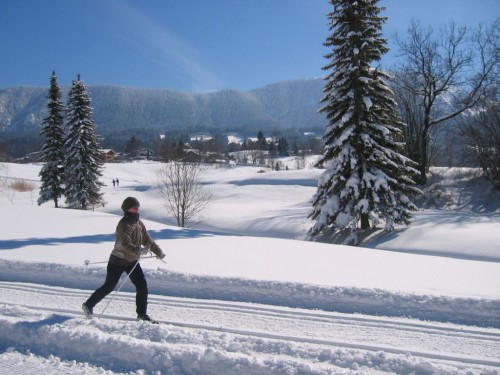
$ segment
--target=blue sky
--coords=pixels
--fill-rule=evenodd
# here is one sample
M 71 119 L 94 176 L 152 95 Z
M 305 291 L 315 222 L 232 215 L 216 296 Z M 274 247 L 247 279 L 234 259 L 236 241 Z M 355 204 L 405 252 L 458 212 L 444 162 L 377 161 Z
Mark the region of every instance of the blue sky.
M 323 56 L 327 51 L 322 44 L 329 33 L 326 14 L 333 9 L 328 0 L 44 0 L 0 0 L 0 88 L 19 85 L 48 86 L 51 71 L 56 70 L 60 85 L 70 84 L 79 72 L 86 85 L 110 84 L 122 86 L 169 89 L 193 92 L 203 92 L 224 89 L 250 90 L 278 81 L 322 76 L 326 61 Z M 476 25 L 480 22 L 491 24 L 495 18 L 500 16 L 500 0 L 381 0 L 379 4 L 387 8 L 383 15 L 390 17 L 383 29 L 392 50 L 382 62 L 388 67 L 396 50 L 391 41 L 395 31 L 404 36 L 412 18 L 435 28 L 453 20 L 459 24 Z

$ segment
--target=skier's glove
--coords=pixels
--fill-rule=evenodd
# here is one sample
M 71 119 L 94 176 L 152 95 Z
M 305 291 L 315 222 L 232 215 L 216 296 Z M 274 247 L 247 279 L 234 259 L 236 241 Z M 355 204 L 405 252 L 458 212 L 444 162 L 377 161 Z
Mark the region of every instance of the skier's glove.
M 149 248 L 145 247 L 141 247 L 143 248 L 139 248 L 139 251 L 140 255 L 145 256 L 143 255 L 147 255 L 149 251 Z
M 157 255 L 157 259 L 163 260 L 165 258 L 165 254 L 163 253 L 159 254 L 161 255 Z

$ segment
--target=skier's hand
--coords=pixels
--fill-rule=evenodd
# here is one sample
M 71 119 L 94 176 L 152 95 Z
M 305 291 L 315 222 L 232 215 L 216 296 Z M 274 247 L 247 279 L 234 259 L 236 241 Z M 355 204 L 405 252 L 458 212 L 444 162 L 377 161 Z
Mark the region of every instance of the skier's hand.
M 140 254 L 141 255 L 143 256 L 148 254 L 149 250 L 150 249 L 146 247 L 142 247 L 138 249 Z
M 157 259 L 163 260 L 165 258 L 165 254 L 162 252 L 161 254 L 157 255 Z

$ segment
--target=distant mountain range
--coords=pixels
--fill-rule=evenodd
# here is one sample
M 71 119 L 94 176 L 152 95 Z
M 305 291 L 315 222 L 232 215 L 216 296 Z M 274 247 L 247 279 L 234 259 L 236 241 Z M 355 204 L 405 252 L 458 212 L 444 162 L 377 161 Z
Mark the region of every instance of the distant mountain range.
M 314 79 L 278 82 L 250 91 L 225 90 L 207 93 L 192 93 L 159 89 L 145 89 L 110 86 L 87 86 L 91 98 L 94 111 L 93 118 L 100 132 L 124 131 L 134 129 L 152 129 L 166 131 L 184 129 L 188 131 L 244 131 L 248 132 L 295 129 L 309 129 L 325 127 L 326 116 L 318 111 L 323 93 L 324 80 Z M 47 115 L 47 101 L 48 87 L 23 87 L 0 88 L 0 133 L 14 133 L 38 131 L 43 118 Z M 64 101 L 66 101 L 69 87 L 62 87 Z

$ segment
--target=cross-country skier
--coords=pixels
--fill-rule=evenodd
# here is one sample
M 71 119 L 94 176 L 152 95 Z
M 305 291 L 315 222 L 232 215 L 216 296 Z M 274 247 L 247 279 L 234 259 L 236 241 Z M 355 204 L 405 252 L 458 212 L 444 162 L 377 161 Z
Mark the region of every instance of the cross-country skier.
M 133 197 L 127 197 L 123 202 L 121 206 L 124 213 L 123 217 L 119 222 L 116 229 L 116 241 L 108 262 L 106 279 L 103 285 L 94 292 L 82 306 L 83 311 L 88 318 L 93 317 L 93 308 L 98 303 L 106 296 L 113 291 L 119 281 L 121 275 L 126 272 L 136 288 L 136 304 L 137 320 L 154 321 L 147 315 L 147 305 L 148 291 L 146 279 L 139 263 L 140 255 L 145 255 L 150 249 L 159 259 L 163 259 L 165 255 L 161 249 L 154 241 L 148 233 L 144 224 L 139 218 L 139 201 Z

